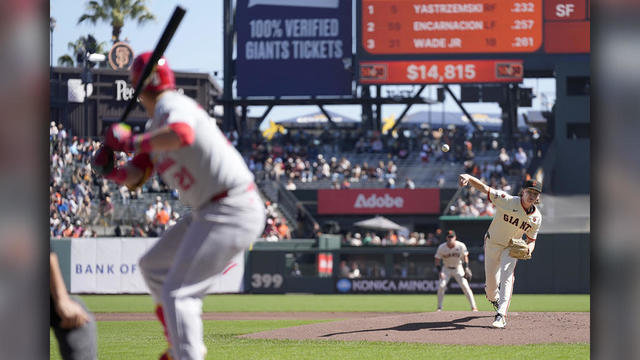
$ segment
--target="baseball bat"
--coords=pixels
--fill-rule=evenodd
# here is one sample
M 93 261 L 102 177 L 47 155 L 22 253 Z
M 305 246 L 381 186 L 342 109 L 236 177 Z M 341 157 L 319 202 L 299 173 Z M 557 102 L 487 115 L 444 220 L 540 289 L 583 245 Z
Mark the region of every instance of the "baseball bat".
M 136 103 L 143 86 L 150 75 L 156 63 L 164 53 L 176 30 L 185 15 L 186 10 L 177 5 L 155 48 L 152 53 L 150 60 L 146 65 L 136 85 L 133 97 L 130 99 L 124 112 L 120 118 L 119 122 L 124 122 Z

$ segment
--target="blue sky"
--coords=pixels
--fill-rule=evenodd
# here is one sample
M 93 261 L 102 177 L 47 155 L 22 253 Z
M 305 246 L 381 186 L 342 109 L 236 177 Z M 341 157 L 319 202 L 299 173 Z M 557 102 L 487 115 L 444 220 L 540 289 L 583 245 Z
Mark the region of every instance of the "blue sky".
M 179 4 L 187 10 L 184 18 L 165 54 L 173 69 L 182 71 L 205 72 L 212 75 L 217 70 L 221 76 L 223 68 L 223 28 L 222 21 L 223 1 L 189 0 L 185 1 L 151 0 L 147 5 L 158 20 L 139 26 L 135 23 L 126 23 L 121 34 L 121 39 L 127 39 L 135 52 L 139 52 L 153 49 L 157 41 L 176 5 Z M 50 0 L 50 13 L 58 22 L 53 33 L 53 60 L 55 64 L 58 57 L 70 53 L 66 45 L 84 35 L 91 34 L 101 41 L 107 42 L 110 47 L 111 27 L 106 23 L 99 23 L 94 26 L 89 23 L 77 24 L 79 18 L 86 10 L 87 1 L 69 0 Z M 300 106 L 290 107 L 280 106 L 273 109 L 267 119 L 278 120 L 320 111 L 316 106 Z M 533 87 L 535 93 L 543 93 L 552 100 L 555 100 L 554 81 L 549 79 L 525 79 L 524 86 Z M 360 106 L 342 106 L 327 106 L 326 109 L 354 118 L 360 118 Z M 500 109 L 497 104 L 464 104 L 469 112 L 499 113 Z M 459 112 L 457 105 L 450 99 L 443 105 L 431 105 L 431 111 L 446 111 Z M 405 105 L 384 105 L 383 110 L 383 117 L 400 114 Z M 249 110 L 250 115 L 257 116 L 263 113 L 265 107 L 254 107 Z M 520 112 L 541 108 L 539 95 L 531 108 L 522 108 Z M 409 112 L 427 111 L 428 105 L 414 105 Z M 435 97 L 435 87 L 431 86 L 423 92 L 423 96 Z M 452 86 L 454 93 L 458 92 L 458 86 Z M 402 89 L 411 89 L 411 86 L 403 86 Z

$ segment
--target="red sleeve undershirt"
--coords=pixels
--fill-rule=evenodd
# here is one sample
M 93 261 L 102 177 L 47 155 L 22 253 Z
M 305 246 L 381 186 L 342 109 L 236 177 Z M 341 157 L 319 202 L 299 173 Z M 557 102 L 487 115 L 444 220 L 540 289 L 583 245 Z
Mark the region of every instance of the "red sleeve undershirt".
M 192 127 L 186 123 L 182 122 L 175 123 L 170 123 L 169 127 L 174 133 L 178 135 L 181 141 L 181 146 L 189 146 L 194 142 L 195 136 L 194 132 Z

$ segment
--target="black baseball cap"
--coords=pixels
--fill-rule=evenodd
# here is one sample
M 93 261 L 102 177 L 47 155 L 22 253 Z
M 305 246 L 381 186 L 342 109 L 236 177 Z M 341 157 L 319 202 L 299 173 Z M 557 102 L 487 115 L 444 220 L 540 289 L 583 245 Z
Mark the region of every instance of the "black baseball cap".
M 527 180 L 524 184 L 523 189 L 532 189 L 537 191 L 541 193 L 542 191 L 542 184 L 540 181 L 534 180 Z
M 455 231 L 454 230 L 450 230 L 448 231 L 446 236 L 449 237 L 455 237 L 456 235 Z

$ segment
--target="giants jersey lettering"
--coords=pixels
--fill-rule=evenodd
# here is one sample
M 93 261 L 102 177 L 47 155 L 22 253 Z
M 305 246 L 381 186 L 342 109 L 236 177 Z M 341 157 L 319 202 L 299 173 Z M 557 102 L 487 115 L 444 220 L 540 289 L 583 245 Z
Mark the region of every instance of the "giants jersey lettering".
M 496 212 L 488 230 L 491 241 L 506 246 L 510 239 L 520 239 L 525 233 L 528 238 L 535 240 L 537 236 L 541 223 L 541 213 L 536 206 L 532 214 L 527 214 L 525 210 L 522 206 L 520 197 L 510 195 L 502 191 L 491 188 L 488 195 L 489 199 L 496 207 Z
M 164 182 L 171 187 L 179 191 L 180 198 L 183 203 L 195 209 L 210 201 L 212 197 L 225 191 L 252 182 L 254 178 L 238 151 L 232 146 L 217 126 L 215 121 L 192 99 L 177 92 L 166 92 L 158 99 L 154 115 L 147 127 L 149 131 L 174 123 L 183 123 L 192 128 L 195 135 L 193 143 L 172 151 L 160 152 L 152 152 L 151 156 L 155 167 Z
M 456 240 L 453 248 L 449 248 L 446 242 L 439 245 L 434 258 L 441 259 L 445 267 L 457 267 L 464 260 L 464 256 L 469 254 L 466 245 L 461 242 Z

